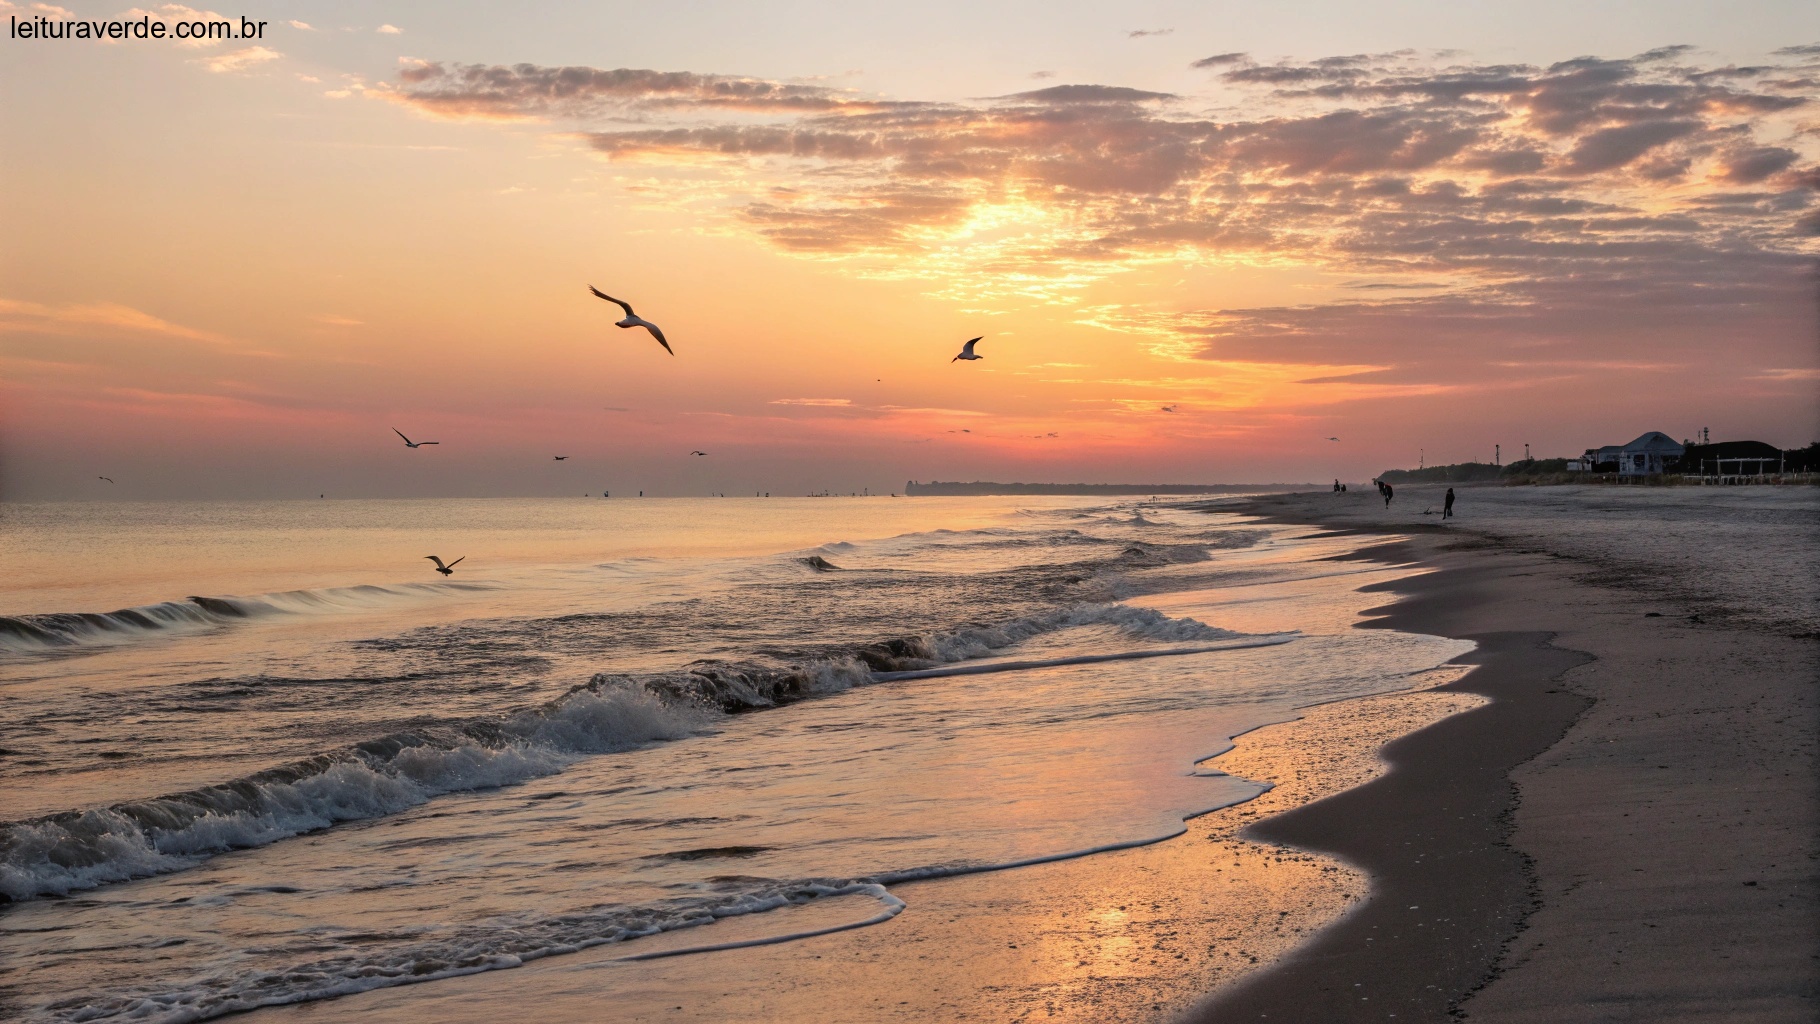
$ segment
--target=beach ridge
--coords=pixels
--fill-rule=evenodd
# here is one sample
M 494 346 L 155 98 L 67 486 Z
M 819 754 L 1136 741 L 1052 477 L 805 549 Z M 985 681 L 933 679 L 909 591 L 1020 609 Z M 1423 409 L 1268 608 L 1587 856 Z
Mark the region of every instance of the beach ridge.
M 1434 570 L 1365 588 L 1397 596 L 1360 625 L 1472 639 L 1480 648 L 1458 660 L 1479 667 L 1449 688 L 1490 695 L 1493 703 L 1398 740 L 1384 750 L 1396 769 L 1358 788 L 1258 823 L 1247 836 L 1338 856 L 1370 873 L 1373 896 L 1356 910 L 1268 969 L 1212 995 L 1191 1020 L 1364 1020 L 1603 1021 L 1618 1013 L 1661 1021 L 1705 1019 L 1808 1021 L 1820 1005 L 1814 720 L 1815 643 L 1784 631 L 1775 596 L 1732 590 L 1711 595 L 1744 611 L 1712 622 L 1685 604 L 1706 580 L 1689 580 L 1679 566 L 1627 574 L 1623 589 L 1600 584 L 1599 559 L 1528 537 L 1515 542 L 1416 518 L 1431 496 L 1412 487 L 1398 510 L 1367 496 L 1281 495 L 1217 507 L 1276 523 L 1391 538 L 1347 556 Z M 1533 498 L 1473 492 L 1484 506 Z

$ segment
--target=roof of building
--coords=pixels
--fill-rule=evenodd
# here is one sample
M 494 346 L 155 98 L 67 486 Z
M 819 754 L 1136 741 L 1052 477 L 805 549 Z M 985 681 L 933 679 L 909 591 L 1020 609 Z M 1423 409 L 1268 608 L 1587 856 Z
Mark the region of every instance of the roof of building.
M 1648 452 L 1679 456 L 1685 451 L 1684 446 L 1660 431 L 1650 431 L 1623 446 L 1621 450 L 1628 453 Z

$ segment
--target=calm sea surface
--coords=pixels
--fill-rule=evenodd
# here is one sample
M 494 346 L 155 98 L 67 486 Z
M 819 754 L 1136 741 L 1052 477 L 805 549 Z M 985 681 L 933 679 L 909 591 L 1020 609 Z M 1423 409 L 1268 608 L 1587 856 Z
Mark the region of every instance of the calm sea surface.
M 854 926 L 905 912 L 892 884 L 1166 838 L 1189 816 L 1255 796 L 1258 786 L 1200 764 L 1236 734 L 1315 702 L 1398 688 L 1468 648 L 1458 641 L 1349 627 L 1374 600 L 1354 591 L 1395 571 L 1332 558 L 1354 542 L 1243 522 L 1187 503 L 1054 498 L 867 498 L 0 504 L 0 900 L 0 1019 L 180 1021 L 491 970 L 613 942 L 636 956 L 643 937 L 690 927 L 698 945 L 716 944 L 714 922 L 819 903 Z M 424 556 L 466 559 L 444 578 Z

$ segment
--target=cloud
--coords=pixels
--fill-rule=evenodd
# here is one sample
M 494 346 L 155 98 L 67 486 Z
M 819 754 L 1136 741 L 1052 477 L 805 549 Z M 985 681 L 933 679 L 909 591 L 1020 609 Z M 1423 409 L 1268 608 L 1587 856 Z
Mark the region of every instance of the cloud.
M 395 26 L 390 24 L 382 24 L 374 30 L 379 34 L 395 35 L 402 34 L 402 30 Z
M 1127 32 L 1128 38 L 1138 38 L 1156 36 L 1164 36 L 1173 34 L 1174 28 L 1160 28 L 1162 29 L 1144 30 L 1135 30 Z
M 314 27 L 305 22 L 298 20 L 289 20 L 287 23 L 294 28 L 303 31 L 316 31 Z
M 785 398 L 773 400 L 769 404 L 796 406 L 823 407 L 849 407 L 853 405 L 851 400 L 843 398 Z
M 607 70 L 584 67 L 503 66 L 419 61 L 401 71 L 399 87 L 389 96 L 419 111 L 443 117 L 532 121 L 552 117 L 584 118 L 622 115 L 639 110 L 691 109 L 761 113 L 791 113 L 877 110 L 889 106 L 825 86 L 776 82 L 748 77 L 632 69 Z
M 196 60 L 208 70 L 215 73 L 233 73 L 243 71 L 256 65 L 281 58 L 282 54 L 263 46 L 253 46 L 233 52 Z
M 1727 157 L 1723 165 L 1722 176 L 1726 181 L 1738 184 L 1754 184 L 1791 167 L 1800 159 L 1800 155 L 1793 150 L 1781 147 L 1756 147 L 1734 153 Z
M 1202 69 L 1221 67 L 1241 63 L 1249 63 L 1250 59 L 1249 54 L 1242 52 L 1230 52 L 1207 57 L 1192 62 L 1191 67 Z
M 313 317 L 314 320 L 325 325 L 342 327 L 351 326 L 361 326 L 364 322 L 360 320 L 336 314 L 320 314 Z
M 1631 163 L 1648 152 L 1675 140 L 1687 137 L 1701 130 L 1702 123 L 1694 121 L 1644 121 L 1597 130 L 1581 137 L 1567 156 L 1566 169 L 1569 173 L 1588 174 L 1620 168 Z
M 49 305 L 0 298 L 0 334 L 101 334 L 172 338 L 225 346 L 234 344 L 231 339 L 216 333 L 175 324 L 129 306 L 113 303 Z
M 727 75 L 630 69 L 420 63 L 404 70 L 385 98 L 435 116 L 503 120 L 574 119 L 582 128 L 566 134 L 613 165 L 640 164 L 642 200 L 671 205 L 785 250 L 923 281 L 991 307 L 995 296 L 1071 305 L 1092 282 L 1142 265 L 1178 262 L 1292 267 L 1371 283 L 1324 304 L 1244 310 L 1083 311 L 1081 322 L 1132 335 L 1165 357 L 1359 368 L 1308 375 L 1326 388 L 1447 386 L 1496 378 L 1488 360 L 1422 380 L 1416 366 L 1449 367 L 1452 351 L 1566 346 L 1601 331 L 1643 354 L 1652 331 L 1666 351 L 1757 331 L 1764 340 L 1812 336 L 1788 310 L 1811 309 L 1798 269 L 1820 255 L 1820 148 L 1811 85 L 1790 90 L 1820 54 L 1787 51 L 1752 65 L 1702 66 L 1688 47 L 1664 47 L 1629 58 L 1581 57 L 1541 67 L 1392 52 L 1261 64 L 1236 51 L 1197 60 L 1226 91 L 1219 101 L 1099 83 L 1073 83 L 966 101 L 879 98 L 826 87 Z

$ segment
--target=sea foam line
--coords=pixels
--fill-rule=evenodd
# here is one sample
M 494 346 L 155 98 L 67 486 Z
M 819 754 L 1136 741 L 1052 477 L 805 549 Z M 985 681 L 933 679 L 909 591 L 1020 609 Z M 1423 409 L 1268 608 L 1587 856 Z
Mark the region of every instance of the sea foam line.
M 928 669 L 872 673 L 872 681 L 881 682 L 1015 671 L 1093 663 L 1191 655 L 1280 645 L 1294 641 L 1298 636 L 1285 634 L 1249 642 L 1212 646 L 1155 650 L 1138 650 L 1104 654 L 1074 656 L 1050 659 L 997 662 L 979 665 L 954 665 Z

